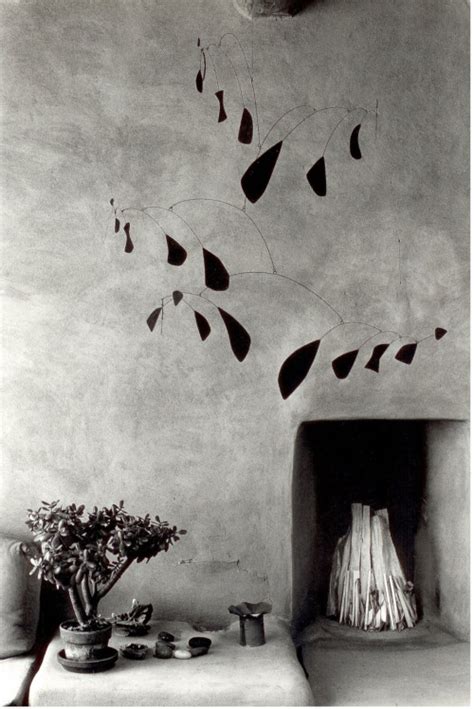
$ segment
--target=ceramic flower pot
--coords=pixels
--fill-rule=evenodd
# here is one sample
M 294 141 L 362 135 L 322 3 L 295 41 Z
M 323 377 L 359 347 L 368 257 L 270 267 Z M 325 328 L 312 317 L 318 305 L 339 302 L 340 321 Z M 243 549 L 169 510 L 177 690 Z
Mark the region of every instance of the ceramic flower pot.
M 57 655 L 58 662 L 69 672 L 90 673 L 100 672 L 112 668 L 117 660 L 118 654 L 117 650 L 108 646 L 108 642 L 111 636 L 112 630 L 111 624 L 103 621 L 95 630 L 80 630 L 78 624 L 73 621 L 66 621 L 60 625 L 60 634 L 65 646 Z

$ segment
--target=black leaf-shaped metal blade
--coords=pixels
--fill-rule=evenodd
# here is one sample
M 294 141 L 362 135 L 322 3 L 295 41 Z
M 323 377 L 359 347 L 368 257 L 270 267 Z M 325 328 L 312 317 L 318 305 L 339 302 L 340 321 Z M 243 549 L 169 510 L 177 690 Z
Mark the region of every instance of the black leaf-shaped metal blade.
M 225 325 L 228 335 L 230 344 L 233 352 L 238 361 L 242 362 L 247 355 L 250 348 L 251 340 L 249 333 L 246 330 L 234 317 L 219 307 L 218 309 Z
M 417 343 L 410 343 L 401 347 L 395 355 L 395 359 L 408 365 L 412 363 L 414 357 L 417 349 Z
M 173 303 L 174 301 L 174 303 L 176 307 L 183 298 L 183 294 L 181 291 L 177 290 L 176 290 L 172 292 Z
M 227 119 L 227 115 L 224 106 L 224 94 L 223 90 L 218 90 L 215 94 L 218 100 L 219 104 L 219 108 L 218 123 L 225 121 Z
M 274 145 L 256 159 L 247 169 L 241 180 L 241 184 L 244 194 L 250 202 L 254 203 L 260 199 L 267 187 L 280 153 L 282 145 L 282 140 Z
M 447 334 L 447 330 L 443 328 L 439 327 L 438 326 L 435 330 L 435 339 L 438 340 L 439 340 Z
M 147 319 L 147 324 L 151 332 L 152 331 L 153 331 L 156 324 L 160 316 L 162 309 L 163 308 L 159 307 L 152 312 Z
M 196 87 L 199 93 L 202 93 L 203 89 L 203 76 L 200 68 L 196 76 Z
M 205 341 L 211 332 L 211 328 L 208 321 L 202 314 L 197 311 L 194 311 L 195 317 L 196 322 L 200 336 L 202 341 Z
M 325 159 L 323 155 L 322 157 L 318 159 L 307 173 L 307 179 L 314 192 L 319 196 L 325 196 L 327 192 Z
M 375 346 L 373 350 L 370 358 L 365 366 L 368 369 L 378 373 L 379 372 L 380 360 L 382 356 L 390 346 L 390 343 L 383 343 Z
M 115 233 L 118 233 L 120 229 L 120 222 L 118 218 L 115 218 L 115 222 L 114 229 Z
M 245 144 L 251 144 L 253 137 L 253 121 L 252 116 L 248 109 L 244 107 L 242 114 L 239 130 L 238 139 L 240 143 Z
M 341 379 L 345 379 L 350 372 L 354 364 L 358 354 L 359 350 L 358 349 L 345 353 L 333 360 L 332 364 L 333 370 L 337 378 Z
M 168 256 L 167 260 L 170 265 L 180 266 L 184 263 L 187 257 L 187 252 L 177 241 L 167 234 L 166 233 L 166 237 L 168 249 Z
M 351 134 L 350 141 L 350 153 L 353 158 L 358 160 L 362 157 L 359 144 L 359 132 L 362 124 L 358 124 L 353 130 Z
M 216 255 L 204 248 L 203 249 L 203 253 L 205 276 L 205 283 L 208 288 L 217 291 L 227 290 L 229 286 L 229 275 L 223 263 Z
M 285 361 L 281 367 L 278 378 L 278 382 L 282 398 L 287 399 L 303 381 L 307 375 L 313 363 L 319 348 L 320 340 L 316 340 L 305 345 L 292 353 Z
M 130 253 L 133 251 L 134 247 L 132 240 L 130 236 L 130 223 L 127 222 L 124 226 L 124 231 L 126 235 L 126 242 L 124 250 L 126 253 Z

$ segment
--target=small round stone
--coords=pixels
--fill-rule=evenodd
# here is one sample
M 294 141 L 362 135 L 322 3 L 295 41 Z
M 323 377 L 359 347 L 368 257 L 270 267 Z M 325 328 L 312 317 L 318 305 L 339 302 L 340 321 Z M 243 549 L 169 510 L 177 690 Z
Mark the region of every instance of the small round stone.
M 173 655 L 173 648 L 167 644 L 162 642 L 156 642 L 155 647 L 154 656 L 160 659 L 170 659 Z
M 175 636 L 170 633 L 162 631 L 158 635 L 158 639 L 164 642 L 169 643 L 175 640 Z
M 192 656 L 190 651 L 182 649 L 177 649 L 173 651 L 173 657 L 177 659 L 190 659 Z

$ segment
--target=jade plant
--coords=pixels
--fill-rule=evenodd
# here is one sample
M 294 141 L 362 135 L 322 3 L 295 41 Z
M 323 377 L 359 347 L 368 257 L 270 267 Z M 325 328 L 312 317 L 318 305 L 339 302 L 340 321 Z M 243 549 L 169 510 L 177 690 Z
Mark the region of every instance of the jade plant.
M 63 507 L 59 501 L 45 502 L 36 510 L 29 509 L 26 524 L 32 533 L 37 551 L 31 560 L 33 567 L 31 574 L 37 572 L 39 577 L 55 585 L 57 589 L 67 591 L 80 630 L 94 629 L 103 622 L 98 617 L 98 603 L 114 586 L 129 566 L 134 562 L 148 561 L 162 551 L 167 551 L 187 530 L 179 530 L 157 516 L 152 520 L 148 513 L 143 517 L 130 515 L 123 507 L 123 501 L 110 507 L 94 508 L 88 513 L 83 505 L 71 504 Z

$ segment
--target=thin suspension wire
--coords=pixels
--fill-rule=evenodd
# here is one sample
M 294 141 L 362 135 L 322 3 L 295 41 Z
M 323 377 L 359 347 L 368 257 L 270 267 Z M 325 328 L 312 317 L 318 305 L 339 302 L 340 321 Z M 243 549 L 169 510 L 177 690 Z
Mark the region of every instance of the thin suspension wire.
M 396 331 L 382 329 L 363 321 L 345 321 L 343 320 L 330 328 L 318 338 L 322 340 L 332 332 L 344 326 L 351 325 L 362 325 L 377 331 L 367 338 L 359 345 L 357 349 L 361 349 L 365 344 L 375 337 L 385 334 L 392 334 L 397 336 L 391 340 L 390 345 L 398 339 L 412 339 L 414 343 L 418 344 L 434 337 L 433 333 L 418 340 L 409 335 L 404 335 Z M 180 291 L 185 295 L 200 298 L 210 304 L 219 311 L 219 306 L 207 297 L 202 295 L 202 292 L 198 293 L 187 291 Z M 161 300 L 163 308 L 170 304 L 172 300 L 172 295 L 167 294 Z M 195 310 L 183 297 L 183 301 L 195 312 Z M 168 302 L 164 305 L 164 301 L 169 298 Z M 231 274 L 235 276 L 240 274 Z M 305 288 L 306 286 L 298 284 Z
M 391 334 L 396 336 L 387 344 L 392 344 L 398 339 L 408 339 L 413 341 L 413 343 L 419 344 L 424 341 L 434 338 L 434 334 L 428 335 L 418 340 L 411 335 L 401 333 L 397 331 L 386 329 L 382 329 L 364 321 L 348 321 L 341 319 L 340 322 L 330 328 L 318 338 L 322 340 L 332 332 L 344 326 L 351 325 L 361 325 L 377 331 L 366 339 L 358 346 L 358 350 L 375 337 L 386 334 Z M 207 289 L 205 288 L 200 293 L 196 293 L 188 291 L 180 291 L 184 294 L 203 299 L 214 307 L 219 310 L 219 306 L 210 299 L 201 294 Z M 257 273 L 269 275 L 276 275 L 292 281 L 319 297 L 316 293 L 303 284 L 281 274 L 273 274 L 266 272 L 242 272 L 242 274 L 247 273 Z M 168 294 L 161 299 L 163 304 L 168 297 L 167 306 L 173 300 L 172 295 Z M 241 274 L 230 274 L 234 276 Z M 331 307 L 325 300 L 324 302 Z
M 369 341 L 375 337 L 385 334 L 392 334 L 396 336 L 389 344 L 391 344 L 398 339 L 411 339 L 418 344 L 435 336 L 431 334 L 419 340 L 416 340 L 412 337 L 408 335 L 404 335 L 396 331 L 390 330 L 385 330 L 364 321 L 345 321 L 343 320 L 329 329 L 318 338 L 322 340 L 332 332 L 344 326 L 351 325 L 361 325 L 377 331 L 366 339 L 358 346 L 357 350 L 361 348 Z M 207 297 L 202 295 L 202 292 L 198 293 L 187 291 L 180 291 L 185 295 L 201 298 L 210 304 L 215 308 L 219 310 L 219 306 Z M 170 303 L 172 299 L 172 295 L 167 295 L 162 298 L 162 304 L 166 298 L 170 299 L 166 305 Z M 187 303 L 190 308 L 195 311 L 189 303 Z M 184 298 L 182 302 L 186 302 Z
M 298 109 L 305 108 L 310 108 L 312 109 L 311 113 L 300 121 L 286 134 L 282 140 L 283 141 L 295 130 L 307 120 L 308 120 L 313 116 L 321 112 L 340 109 L 346 111 L 348 115 L 356 110 L 362 110 L 368 113 L 376 113 L 361 106 L 357 106 L 349 109 L 347 106 L 339 105 L 329 106 L 318 109 L 308 104 L 302 104 L 300 105 L 288 110 L 277 119 L 267 132 L 262 142 L 262 146 L 272 131 L 279 123 L 283 119 L 292 112 Z
M 380 331 L 376 333 L 365 339 L 358 347 L 358 349 L 360 349 L 368 342 L 372 339 L 380 335 L 387 333 L 395 334 L 397 335 L 390 343 L 386 343 L 390 345 L 398 339 L 401 339 L 401 335 L 397 334 L 398 333 L 393 333 L 390 331 Z
M 243 275 L 266 275 L 279 277 L 294 283 L 302 288 L 303 288 L 319 299 L 322 302 L 339 318 L 341 324 L 345 322 L 341 314 L 326 300 L 318 293 L 307 286 L 292 278 L 283 274 L 276 272 L 272 273 L 267 271 L 244 271 L 246 272 L 241 272 L 229 274 L 232 277 Z
M 418 340 L 409 335 L 403 335 L 396 331 L 388 330 L 383 330 L 364 321 L 346 321 L 342 316 L 323 296 L 304 284 L 284 274 L 279 273 L 274 270 L 273 272 L 263 271 L 247 271 L 228 274 L 232 277 L 243 275 L 263 275 L 276 276 L 289 281 L 308 291 L 322 302 L 339 318 L 340 322 L 328 330 L 320 339 L 326 336 L 335 329 L 344 325 L 356 324 L 366 326 L 371 328 L 377 330 L 376 335 L 388 333 L 397 335 L 397 338 L 405 338 L 410 339 L 417 343 L 435 337 L 432 334 Z M 170 208 L 166 208 L 159 206 L 153 206 L 142 208 L 142 209 L 130 207 L 118 210 L 122 213 L 129 211 L 138 211 L 151 219 L 166 236 L 166 233 L 162 226 L 150 215 L 144 210 L 151 209 L 159 209 L 174 214 L 185 223 L 199 241 L 200 245 L 204 248 L 202 242 L 194 231 L 186 221 L 178 213 L 173 211 L 174 207 L 182 203 L 189 201 L 208 201 L 222 203 L 232 207 L 242 212 L 241 208 L 221 200 L 216 200 L 208 198 L 193 198 L 186 200 L 182 200 L 173 204 Z M 209 287 L 205 287 L 199 294 L 183 291 L 182 292 L 193 296 L 202 298 L 217 308 L 219 307 L 208 298 L 202 295 Z M 244 212 L 245 215 L 254 223 L 257 230 L 261 233 L 258 227 L 249 216 Z M 171 302 L 172 297 L 168 295 L 163 298 L 171 298 L 163 307 Z M 360 347 L 369 340 L 365 340 Z
M 274 129 L 286 116 L 295 111 L 302 108 L 310 108 L 312 111 L 308 118 L 318 112 L 334 109 L 343 108 L 347 108 L 342 106 L 335 106 L 327 107 L 320 109 L 316 109 L 312 106 L 308 104 L 302 104 L 292 108 L 288 110 L 279 117 L 271 126 L 268 130 L 264 137 L 262 141 L 262 148 L 268 137 Z
M 251 70 L 244 50 L 240 41 L 236 35 L 231 32 L 227 32 L 221 36 L 218 45 L 219 47 L 227 36 L 232 37 L 235 42 L 237 42 L 246 65 L 248 74 L 249 77 L 253 95 L 253 101 L 255 108 L 255 113 L 257 128 L 258 144 L 259 150 L 261 146 L 260 128 L 257 103 L 254 85 L 253 75 Z
M 141 213 L 145 216 L 147 217 L 154 222 L 156 226 L 160 229 L 164 236 L 166 237 L 166 233 L 164 229 L 156 219 L 145 211 L 145 208 L 140 208 L 128 207 L 123 209 L 117 210 L 119 211 L 123 214 L 126 212 L 133 211 Z
M 204 300 L 210 304 L 218 310 L 219 310 L 219 306 L 216 304 L 211 300 L 200 293 L 196 293 L 187 291 L 180 291 L 185 295 L 189 295 L 195 297 L 202 298 L 200 299 Z
M 230 65 L 235 76 L 238 86 L 241 98 L 242 107 L 245 108 L 245 101 L 242 89 L 241 83 L 234 65 L 231 59 L 225 50 L 221 47 L 214 43 L 210 43 L 207 47 L 208 52 L 210 48 L 214 48 L 218 51 L 222 52 L 226 58 Z
M 162 309 L 160 321 L 160 334 L 163 335 L 164 314 L 164 310 L 166 306 L 170 304 L 172 301 L 172 296 L 165 296 L 161 298 L 161 304 Z M 171 299 L 166 303 L 164 303 L 165 299 L 169 297 Z
M 266 249 L 272 268 L 273 273 L 277 273 L 276 267 L 267 242 L 261 230 L 253 219 L 245 210 L 245 209 L 224 200 L 208 198 L 191 198 L 189 199 L 180 200 L 170 205 L 170 210 L 174 210 L 175 206 L 189 202 L 196 202 L 200 201 L 211 202 L 219 204 L 224 204 L 241 213 L 250 221 L 258 233 Z
M 320 340 L 324 339 L 328 335 L 332 332 L 341 327 L 345 325 L 354 324 L 360 324 L 377 330 L 374 336 L 380 334 L 380 329 L 367 323 L 361 322 L 347 321 L 343 321 L 327 330 L 324 334 L 319 337 Z
M 252 21 L 251 26 L 251 60 L 250 64 L 251 70 L 251 74 L 253 77 L 254 61 L 254 24 Z
M 429 339 L 434 338 L 435 338 L 435 334 L 432 333 L 432 334 L 425 336 L 426 337 L 413 341 L 416 342 L 418 344 Z M 415 338 L 411 338 L 409 339 L 413 339 Z
M 324 157 L 325 153 L 330 141 L 340 125 L 351 115 L 353 111 L 358 109 L 350 109 L 352 110 L 348 110 L 347 114 L 340 119 L 331 132 L 326 142 L 325 146 L 323 150 L 323 155 Z
M 184 303 L 191 309 L 193 313 L 196 313 L 195 309 L 191 306 L 191 304 L 187 302 L 187 301 L 183 296 L 183 303 Z
M 328 329 L 319 339 L 321 340 L 335 330 L 343 326 L 350 325 L 362 325 L 377 330 L 374 334 L 367 338 L 356 348 L 359 349 L 365 345 L 369 341 L 375 337 L 386 334 L 392 334 L 396 336 L 389 344 L 391 344 L 398 339 L 413 339 L 411 336 L 405 335 L 393 330 L 384 330 L 366 322 L 360 321 L 344 321 Z M 427 337 L 433 337 L 431 335 Z
M 152 205 L 141 208 L 137 208 L 129 207 L 121 211 L 135 210 L 141 212 L 157 223 L 160 228 L 164 231 L 163 227 L 150 215 L 148 214 L 147 210 L 155 209 L 165 211 L 175 216 L 182 221 L 191 232 L 197 240 L 202 248 L 204 248 L 203 243 L 195 231 L 183 217 L 176 212 L 173 212 L 170 208 L 166 208 L 158 205 Z
M 220 88 L 217 71 L 215 63 L 211 53 L 207 48 L 209 58 L 213 69 L 216 81 L 217 89 L 218 90 L 220 90 Z M 206 52 L 206 49 L 203 49 L 203 52 Z

